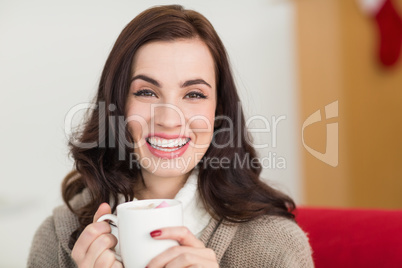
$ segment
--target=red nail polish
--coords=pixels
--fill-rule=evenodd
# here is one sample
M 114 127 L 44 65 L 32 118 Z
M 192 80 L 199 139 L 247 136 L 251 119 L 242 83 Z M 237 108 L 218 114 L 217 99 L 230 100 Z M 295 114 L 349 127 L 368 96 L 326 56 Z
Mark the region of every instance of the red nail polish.
M 163 233 L 159 230 L 154 230 L 156 231 L 152 231 L 150 234 L 151 237 L 157 237 L 161 235 Z

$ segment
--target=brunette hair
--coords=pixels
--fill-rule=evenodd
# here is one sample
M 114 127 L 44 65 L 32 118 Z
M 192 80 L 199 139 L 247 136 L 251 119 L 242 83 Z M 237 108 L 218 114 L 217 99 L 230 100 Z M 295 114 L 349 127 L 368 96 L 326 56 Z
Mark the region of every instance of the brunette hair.
M 128 201 L 134 197 L 134 183 L 142 177 L 139 168 L 130 168 L 129 161 L 130 147 L 125 144 L 121 137 L 133 143 L 133 141 L 127 129 L 118 127 L 112 117 L 124 117 L 126 100 L 131 80 L 132 60 L 137 50 L 146 43 L 157 41 L 173 41 L 179 39 L 200 38 L 208 47 L 215 63 L 217 98 L 216 118 L 228 118 L 233 120 L 218 120 L 215 125 L 213 141 L 199 164 L 198 186 L 200 195 L 207 210 L 215 219 L 224 219 L 231 222 L 239 222 L 248 221 L 262 215 L 277 215 L 293 219 L 294 202 L 291 198 L 260 181 L 261 165 L 255 161 L 257 155 L 255 150 L 248 142 L 249 137 L 246 130 L 244 117 L 235 85 L 226 51 L 219 37 L 210 23 L 205 17 L 194 11 L 185 9 L 178 5 L 152 7 L 137 16 L 123 29 L 112 49 L 104 67 L 101 77 L 96 98 L 97 105 L 88 117 L 78 138 L 80 144 L 70 141 L 71 154 L 75 161 L 75 170 L 66 176 L 62 185 L 63 199 L 71 211 L 78 216 L 80 227 L 72 236 L 72 245 L 85 227 L 92 222 L 93 216 L 100 204 L 104 202 L 111 203 L 113 212 L 119 202 L 119 193 Z M 90 202 L 81 207 L 75 207 L 70 204 L 73 197 L 86 188 L 90 193 Z M 208 160 L 228 158 L 231 164 L 231 168 L 210 168 Z M 240 168 L 236 166 L 236 158 L 246 161 L 244 166 Z M 240 130 L 230 134 L 226 131 L 218 131 L 229 128 Z M 106 123 L 101 132 L 100 120 Z M 100 105 L 114 109 L 100 109 Z M 124 148 L 123 158 L 119 149 Z M 81 146 L 92 142 L 93 146 Z M 228 144 L 223 148 L 217 145 Z M 236 146 L 232 143 L 227 141 L 236 141 Z

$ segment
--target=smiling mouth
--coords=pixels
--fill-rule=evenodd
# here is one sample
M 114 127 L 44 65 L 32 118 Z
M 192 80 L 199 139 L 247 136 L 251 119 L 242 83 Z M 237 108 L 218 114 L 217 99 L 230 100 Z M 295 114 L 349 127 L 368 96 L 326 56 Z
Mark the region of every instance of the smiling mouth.
M 148 137 L 150 138 L 146 138 L 147 143 L 152 147 L 158 150 L 166 152 L 172 152 L 178 150 L 187 144 L 187 143 L 192 139 L 188 138 L 166 139 L 158 137 Z

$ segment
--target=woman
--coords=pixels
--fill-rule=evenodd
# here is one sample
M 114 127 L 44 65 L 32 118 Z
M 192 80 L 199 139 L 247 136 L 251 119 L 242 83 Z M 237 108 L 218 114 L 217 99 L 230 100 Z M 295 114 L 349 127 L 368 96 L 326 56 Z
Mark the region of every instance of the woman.
M 76 169 L 65 178 L 62 189 L 65 206 L 54 209 L 54 214 L 44 222 L 35 235 L 28 263 L 28 267 L 123 267 L 115 258 L 113 250 L 117 242 L 106 222 L 96 222 L 100 216 L 114 211 L 119 203 L 135 199 L 174 198 L 182 201 L 184 208 L 184 227 L 163 228 L 149 234 L 155 239 L 175 239 L 181 245 L 170 249 L 154 258 L 146 267 L 313 267 L 310 247 L 304 233 L 297 225 L 291 212 L 295 206 L 291 199 L 260 181 L 261 168 L 246 131 L 243 111 L 237 107 L 239 101 L 224 46 L 209 21 L 197 12 L 174 5 L 155 7 L 143 12 L 127 25 L 118 38 L 107 60 L 101 77 L 96 100 L 97 108 L 92 111 L 77 139 L 70 142 Z

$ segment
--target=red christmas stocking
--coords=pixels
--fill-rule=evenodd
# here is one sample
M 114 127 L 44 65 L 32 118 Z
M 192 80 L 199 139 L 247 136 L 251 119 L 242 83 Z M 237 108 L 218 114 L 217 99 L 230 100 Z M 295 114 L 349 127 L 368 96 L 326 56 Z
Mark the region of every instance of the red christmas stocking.
M 384 66 L 392 66 L 397 62 L 401 52 L 402 42 L 402 20 L 394 6 L 391 0 L 385 0 L 384 4 L 379 8 L 378 12 L 374 14 L 378 26 L 379 32 L 380 41 L 379 48 L 379 54 L 380 60 Z

